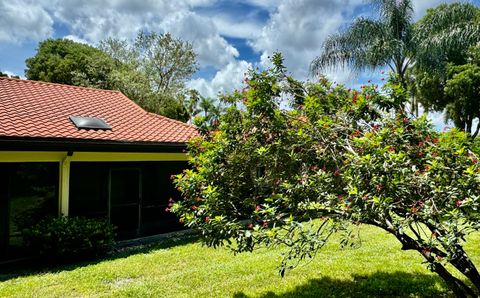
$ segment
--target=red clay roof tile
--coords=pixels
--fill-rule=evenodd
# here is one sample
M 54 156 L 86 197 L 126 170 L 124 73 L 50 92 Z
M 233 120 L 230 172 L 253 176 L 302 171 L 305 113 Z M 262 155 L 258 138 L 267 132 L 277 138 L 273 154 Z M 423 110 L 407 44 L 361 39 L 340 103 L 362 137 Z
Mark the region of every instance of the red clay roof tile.
M 197 130 L 193 126 L 162 116 L 146 112 L 140 107 L 121 93 L 117 91 L 88 88 L 26 80 L 13 79 L 0 77 L 0 137 L 63 138 L 136 142 L 161 142 L 184 143 L 197 134 Z M 89 130 L 79 129 L 70 121 L 69 116 L 80 116 L 99 117 L 112 127 L 112 130 Z

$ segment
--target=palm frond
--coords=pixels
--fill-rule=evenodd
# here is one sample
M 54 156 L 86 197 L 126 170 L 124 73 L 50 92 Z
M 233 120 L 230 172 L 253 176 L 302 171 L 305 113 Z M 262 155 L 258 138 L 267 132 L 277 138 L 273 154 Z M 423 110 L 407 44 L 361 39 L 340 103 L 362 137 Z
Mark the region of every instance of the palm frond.
M 376 21 L 364 18 L 358 18 L 345 32 L 332 35 L 325 40 L 322 49 L 322 54 L 314 59 L 310 66 L 310 70 L 313 74 L 326 68 L 351 67 L 356 71 L 363 69 L 370 66 L 372 57 L 369 53 L 372 44 L 375 44 L 383 38 L 384 32 L 383 24 Z
M 439 61 L 454 62 L 458 64 L 465 63 L 466 52 L 468 51 L 469 47 L 480 42 L 480 24 L 478 24 L 477 17 L 478 10 L 474 5 L 466 3 L 456 3 L 448 5 L 444 4 L 428 11 L 425 17 L 418 22 L 415 28 L 415 35 L 413 39 L 417 46 L 417 66 L 426 69 L 435 69 L 442 72 L 443 68 L 438 66 Z

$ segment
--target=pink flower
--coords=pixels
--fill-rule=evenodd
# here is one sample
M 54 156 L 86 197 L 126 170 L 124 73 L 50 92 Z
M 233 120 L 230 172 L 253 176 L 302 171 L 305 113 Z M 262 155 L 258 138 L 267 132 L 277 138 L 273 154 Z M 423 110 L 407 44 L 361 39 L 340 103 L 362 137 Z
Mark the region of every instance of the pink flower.
M 256 209 L 255 209 L 258 213 L 261 209 L 261 206 L 260 205 L 256 205 Z
M 456 202 L 456 206 L 459 207 L 461 207 L 463 204 L 464 203 L 463 200 L 457 200 Z

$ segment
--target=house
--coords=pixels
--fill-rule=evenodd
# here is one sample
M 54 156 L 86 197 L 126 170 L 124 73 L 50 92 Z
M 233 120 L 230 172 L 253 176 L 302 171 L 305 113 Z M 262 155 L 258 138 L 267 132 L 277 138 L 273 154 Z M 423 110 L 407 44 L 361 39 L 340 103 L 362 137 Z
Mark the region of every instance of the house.
M 102 90 L 25 80 L 0 78 L 0 246 L 3 250 L 21 245 L 20 230 L 47 215 L 82 216 L 96 218 L 105 218 L 118 227 L 119 238 L 130 238 L 172 231 L 181 227 L 174 215 L 165 211 L 170 197 L 178 196 L 170 178 L 172 174 L 180 173 L 187 165 L 186 142 L 198 133 L 193 126 L 145 111 L 118 91 Z

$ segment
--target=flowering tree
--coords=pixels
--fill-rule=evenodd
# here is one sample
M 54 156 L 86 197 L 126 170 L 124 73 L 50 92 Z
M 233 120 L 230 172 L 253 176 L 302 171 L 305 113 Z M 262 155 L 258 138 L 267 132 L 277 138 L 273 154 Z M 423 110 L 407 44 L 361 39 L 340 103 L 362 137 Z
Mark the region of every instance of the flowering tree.
M 266 71 L 249 73 L 244 89 L 227 96 L 223 99 L 229 106 L 215 129 L 192 141 L 189 148 L 192 168 L 177 176 L 175 182 L 185 198 L 171 206 L 173 212 L 178 213 L 187 226 L 200 230 L 207 245 L 215 247 L 227 245 L 235 252 L 251 251 L 259 245 L 288 247 L 280 268 L 281 275 L 300 261 L 314 256 L 324 245 L 333 233 L 342 232 L 344 245 L 353 243 L 348 229 L 358 224 L 371 224 L 391 233 L 400 241 L 404 250 L 415 250 L 423 256 L 430 269 L 440 275 L 457 296 L 477 296 L 480 292 L 480 275 L 463 248 L 464 236 L 480 228 L 479 202 L 480 178 L 476 155 L 469 150 L 470 144 L 464 133 L 455 130 L 445 133 L 436 133 L 425 118 L 408 119 L 403 112 L 407 97 L 402 88 L 392 84 L 386 84 L 382 93 L 374 86 L 365 86 L 359 91 L 347 89 L 340 85 L 333 85 L 323 78 L 317 83 L 302 83 L 288 76 L 280 55 L 276 53 L 272 59 L 274 67 Z M 458 269 L 470 282 L 465 282 L 451 275 L 452 268 Z M 290 102 L 290 109 L 282 109 L 280 102 Z

